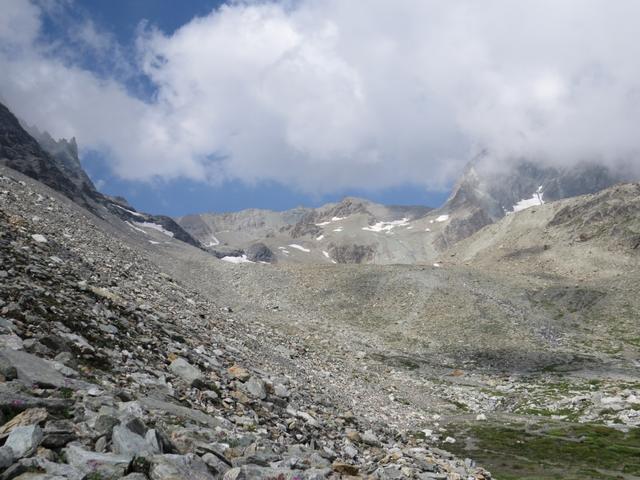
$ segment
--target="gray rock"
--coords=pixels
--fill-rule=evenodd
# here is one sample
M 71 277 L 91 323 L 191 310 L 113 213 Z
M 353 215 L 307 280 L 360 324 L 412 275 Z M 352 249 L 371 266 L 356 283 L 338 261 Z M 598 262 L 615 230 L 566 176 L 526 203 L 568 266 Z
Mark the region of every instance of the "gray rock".
M 231 467 L 229 466 L 227 462 L 223 461 L 220 457 L 212 453 L 207 453 L 202 456 L 202 460 L 206 463 L 211 471 L 218 474 L 223 474 L 228 471 Z
M 162 412 L 181 417 L 184 417 L 196 422 L 212 427 L 220 426 L 222 422 L 217 418 L 212 417 L 198 410 L 191 409 L 186 407 L 166 402 L 150 397 L 146 397 L 141 399 L 140 398 L 140 403 L 150 410 L 158 410 Z
M 203 375 L 199 368 L 196 367 L 187 362 L 184 358 L 179 357 L 170 364 L 169 369 L 176 375 L 184 380 L 188 383 L 190 383 L 203 377 Z
M 36 385 L 43 387 L 58 388 L 69 386 L 71 382 L 58 372 L 44 360 L 23 351 L 6 349 L 0 351 L 0 357 L 10 365 L 16 369 L 18 379 L 29 386 Z
M 15 455 L 13 451 L 10 447 L 6 446 L 2 446 L 0 449 L 0 470 L 8 467 L 13 463 L 15 459 Z
M 107 478 L 118 478 L 122 476 L 132 458 L 131 456 L 91 452 L 77 445 L 69 445 L 63 450 L 70 465 L 84 474 L 95 473 Z
M 23 466 L 30 470 L 37 470 L 44 471 L 46 475 L 41 476 L 43 479 L 52 480 L 60 480 L 64 479 L 71 480 L 81 480 L 84 475 L 73 467 L 67 464 L 56 463 L 38 456 L 27 459 L 23 459 L 21 462 Z M 31 480 L 31 478 L 41 478 L 39 477 L 17 477 Z
M 288 398 L 289 396 L 289 392 L 288 390 L 284 385 L 280 384 L 276 384 L 274 387 L 274 394 L 279 397 L 284 398 Z
M 124 426 L 120 425 L 113 428 L 112 437 L 112 448 L 114 453 L 130 456 L 141 454 L 149 454 L 160 453 L 159 448 L 157 450 L 145 440 L 145 438 L 133 432 Z
M 246 255 L 248 260 L 256 262 L 266 262 L 271 263 L 274 259 L 274 255 L 272 251 L 262 242 L 253 244 L 246 249 Z
M 243 385 L 246 392 L 250 395 L 255 398 L 261 399 L 265 399 L 267 395 L 265 383 L 260 379 L 254 376 L 253 376 Z
M 209 472 L 207 465 L 197 456 L 193 454 L 185 455 L 156 455 L 150 458 L 150 463 L 149 478 L 152 480 L 214 480 L 214 477 Z
M 309 480 L 312 478 L 326 478 L 331 470 L 325 470 L 326 473 L 319 477 L 310 477 L 315 473 L 311 472 L 306 472 L 299 470 L 283 469 L 266 467 L 262 467 L 254 465 L 246 465 L 231 469 L 225 473 L 223 480 L 238 480 L 267 479 L 272 478 L 280 480 Z
M 37 425 L 31 425 L 29 426 L 23 426 L 15 427 L 11 432 L 5 443 L 5 447 L 10 447 L 16 458 L 21 458 L 30 455 L 36 450 L 43 438 L 43 433 L 41 428 Z
M 147 476 L 141 473 L 132 473 L 122 478 L 124 479 L 121 480 L 147 480 Z
M 0 349 L 23 350 L 24 346 L 22 339 L 18 336 L 14 334 L 9 334 L 5 335 L 0 335 Z
M 380 447 L 381 443 L 375 434 L 370 430 L 367 430 L 362 436 L 362 440 L 365 444 L 376 447 Z
M 119 423 L 118 419 L 110 415 L 99 415 L 95 420 L 94 426 L 94 430 L 100 435 L 105 435 L 110 434 L 115 426 Z

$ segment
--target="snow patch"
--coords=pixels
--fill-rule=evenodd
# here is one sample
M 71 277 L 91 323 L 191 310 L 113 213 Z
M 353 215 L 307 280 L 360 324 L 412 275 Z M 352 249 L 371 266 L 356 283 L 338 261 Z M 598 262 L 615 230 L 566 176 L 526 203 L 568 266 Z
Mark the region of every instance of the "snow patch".
M 129 225 L 134 231 L 137 231 L 143 233 L 144 235 L 148 235 L 148 233 L 144 230 L 135 226 L 135 225 L 130 222 L 126 221 L 125 223 Z
M 333 216 L 331 220 L 315 224 L 316 226 L 323 227 L 335 222 L 341 221 L 346 219 L 348 217 L 341 217 Z
M 379 222 L 373 225 L 367 227 L 363 227 L 362 230 L 366 231 L 377 232 L 390 232 L 393 228 L 401 226 L 409 226 L 409 219 L 405 217 L 404 219 L 387 222 Z
M 206 244 L 203 246 L 208 247 L 212 247 L 216 246 L 220 244 L 220 242 L 215 235 L 211 234 L 210 239 L 210 241 Z
M 249 258 L 245 255 L 241 255 L 243 256 L 226 256 L 221 258 L 221 260 L 227 262 L 236 264 L 247 263 L 255 263 L 247 259 Z
M 154 241 L 152 240 L 148 240 L 149 243 L 155 245 L 157 245 L 161 243 L 161 242 Z
M 317 241 L 321 241 L 324 237 L 324 235 L 321 235 L 316 238 Z
M 146 218 L 145 216 L 137 212 L 135 212 L 120 206 L 116 204 L 112 203 L 112 205 L 134 216 L 144 219 Z
M 343 231 L 343 227 L 338 227 L 340 228 L 337 228 L 332 231 L 337 232 L 338 232 L 338 233 Z
M 513 213 L 521 211 L 531 207 L 542 205 L 544 204 L 542 186 L 540 186 L 533 194 L 531 198 L 521 200 L 512 207 L 512 212 L 507 213 Z
M 174 236 L 173 232 L 171 232 L 165 229 L 162 225 L 150 222 L 135 222 L 133 223 L 139 227 L 154 229 L 170 237 Z
M 304 247 L 300 245 L 296 244 L 290 244 L 289 247 L 294 248 L 303 252 L 308 253 L 311 251 L 311 250 Z
M 436 222 L 441 223 L 449 220 L 450 216 L 447 214 L 443 215 L 441 215 L 436 218 L 435 221 Z

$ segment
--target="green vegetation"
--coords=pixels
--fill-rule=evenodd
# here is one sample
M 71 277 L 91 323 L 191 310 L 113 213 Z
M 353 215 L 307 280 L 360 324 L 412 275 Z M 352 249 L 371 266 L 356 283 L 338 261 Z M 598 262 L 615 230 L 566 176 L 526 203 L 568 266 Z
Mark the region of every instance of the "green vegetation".
M 489 469 L 497 479 L 554 479 L 561 478 L 569 480 L 588 479 L 620 479 L 640 475 L 640 429 L 634 429 L 626 433 L 604 426 L 556 423 L 545 426 L 526 426 L 522 424 L 455 426 L 450 426 L 447 433 L 456 437 L 459 441 L 453 445 L 447 445 L 448 449 L 461 456 L 470 456 Z

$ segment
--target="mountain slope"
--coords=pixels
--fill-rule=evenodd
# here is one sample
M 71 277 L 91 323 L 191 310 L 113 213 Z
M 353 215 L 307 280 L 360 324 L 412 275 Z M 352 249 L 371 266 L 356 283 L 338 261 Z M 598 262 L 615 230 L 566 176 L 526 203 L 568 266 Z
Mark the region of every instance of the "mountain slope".
M 593 194 L 571 198 L 538 206 L 507 216 L 494 224 L 487 226 L 441 255 L 444 263 L 458 263 L 502 270 L 536 272 L 581 278 L 608 277 L 639 268 L 640 259 L 640 183 L 617 185 Z
M 438 209 L 416 206 L 384 206 L 360 199 L 347 197 L 340 202 L 315 209 L 300 208 L 284 212 L 249 210 L 234 213 L 190 215 L 176 219 L 179 224 L 217 256 L 234 262 L 261 261 L 292 263 L 321 263 L 429 264 L 458 242 L 511 213 L 548 202 L 599 191 L 627 178 L 624 174 L 615 174 L 602 165 L 585 163 L 571 168 L 556 168 L 542 167 L 528 161 L 521 161 L 507 171 L 497 171 L 482 157 L 471 162 L 454 188 L 448 201 Z M 259 258 L 250 253 L 254 251 L 269 252 Z
M 432 209 L 418 206 L 385 206 L 358 198 L 348 197 L 338 203 L 328 204 L 316 209 L 299 208 L 283 212 L 276 212 L 264 210 L 247 210 L 235 213 L 190 215 L 176 219 L 178 223 L 217 256 L 232 261 L 240 255 L 256 250 L 257 245 L 261 252 L 268 251 L 270 262 L 299 263 L 404 263 L 420 261 L 429 256 L 429 247 L 417 230 L 425 232 L 426 217 Z M 247 260 L 257 260 L 250 253 Z
M 596 163 L 583 163 L 570 168 L 556 168 L 540 166 L 531 161 L 522 160 L 506 170 L 497 170 L 486 155 L 471 162 L 454 188 L 449 199 L 440 210 L 451 215 L 452 221 L 436 241 L 440 250 L 446 249 L 484 227 L 502 218 L 509 213 L 542 203 L 596 192 L 622 181 L 629 181 L 633 178 L 620 173 L 614 173 L 604 166 Z
M 174 220 L 167 216 L 153 215 L 137 212 L 124 201 L 106 196 L 98 191 L 80 164 L 77 146 L 75 139 L 55 141 L 49 134 L 30 128 L 36 138 L 28 133 L 21 125 L 17 118 L 4 105 L 0 104 L 0 163 L 40 181 L 66 196 L 99 216 L 103 216 L 109 213 L 127 222 L 139 224 L 136 228 L 149 228 L 165 232 L 170 236 L 198 247 L 198 242 L 179 226 Z

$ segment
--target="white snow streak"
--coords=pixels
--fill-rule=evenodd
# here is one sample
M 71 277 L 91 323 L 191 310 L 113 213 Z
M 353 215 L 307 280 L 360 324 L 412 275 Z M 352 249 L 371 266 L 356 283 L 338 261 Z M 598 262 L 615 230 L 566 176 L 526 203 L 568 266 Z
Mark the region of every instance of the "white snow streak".
M 303 252 L 308 253 L 312 250 L 310 250 L 300 245 L 296 244 L 290 244 L 289 247 L 294 248 Z
M 402 218 L 404 219 L 394 221 L 386 222 L 379 222 L 373 225 L 367 227 L 363 227 L 362 230 L 374 232 L 385 232 L 389 233 L 394 228 L 400 226 L 409 226 L 409 218 Z

